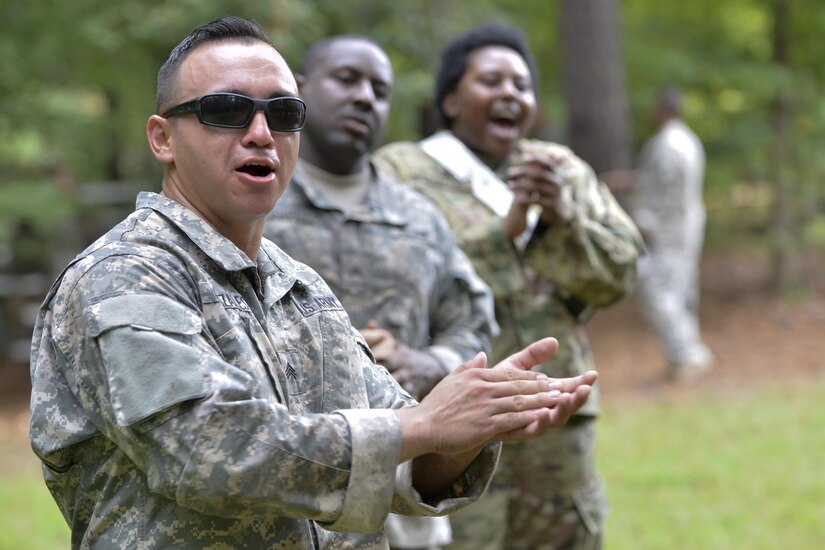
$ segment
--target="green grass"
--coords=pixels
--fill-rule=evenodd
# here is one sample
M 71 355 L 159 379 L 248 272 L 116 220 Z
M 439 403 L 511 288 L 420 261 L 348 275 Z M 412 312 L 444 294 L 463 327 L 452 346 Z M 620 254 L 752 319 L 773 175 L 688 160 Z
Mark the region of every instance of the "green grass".
M 765 387 L 764 391 L 725 398 L 700 396 L 673 403 L 649 403 L 622 409 L 607 409 L 600 422 L 600 465 L 607 481 L 612 510 L 608 520 L 607 550 L 679 549 L 825 549 L 825 409 L 822 405 L 825 381 L 819 381 L 795 390 Z
M 0 550 L 40 550 L 65 549 L 69 547 L 69 530 L 64 520 L 40 476 L 36 473 L 25 472 L 11 476 L 5 475 L 0 478 Z
M 794 389 L 765 387 L 760 391 L 726 397 L 703 395 L 681 399 L 673 403 L 649 403 L 607 408 L 600 422 L 600 465 L 608 483 L 612 511 L 608 523 L 606 550 L 684 549 L 811 550 L 825 547 L 825 408 L 821 405 L 825 389 L 825 379 Z M 0 549 L 43 550 L 68 547 L 68 530 L 40 477 L 35 472 L 0 477 Z

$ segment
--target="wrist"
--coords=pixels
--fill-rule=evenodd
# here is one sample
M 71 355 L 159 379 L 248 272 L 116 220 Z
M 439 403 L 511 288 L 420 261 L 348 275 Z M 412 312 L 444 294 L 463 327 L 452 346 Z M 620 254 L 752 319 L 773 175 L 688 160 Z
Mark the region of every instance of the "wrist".
M 436 447 L 434 443 L 431 428 L 432 423 L 426 418 L 425 410 L 419 405 L 393 410 L 399 418 L 402 434 L 402 443 L 398 463 L 402 463 L 417 457 L 434 452 Z
M 488 442 L 484 442 L 479 446 L 469 450 L 451 454 L 443 455 L 455 464 L 462 465 L 465 467 L 474 461 L 482 451 Z
M 523 232 L 526 227 L 526 221 L 516 220 L 512 220 L 509 215 L 501 220 L 501 229 L 510 240 L 514 239 Z

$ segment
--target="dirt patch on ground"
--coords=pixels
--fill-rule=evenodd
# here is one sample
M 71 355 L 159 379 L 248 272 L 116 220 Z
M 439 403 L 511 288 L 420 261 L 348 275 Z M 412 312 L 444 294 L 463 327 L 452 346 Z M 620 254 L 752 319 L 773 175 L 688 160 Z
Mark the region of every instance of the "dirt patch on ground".
M 601 377 L 604 400 L 610 405 L 650 399 L 670 399 L 702 391 L 726 393 L 748 391 L 773 383 L 800 381 L 825 375 L 825 270 L 817 274 L 813 292 L 798 300 L 780 300 L 768 290 L 768 262 L 758 257 L 725 253 L 706 254 L 702 268 L 702 302 L 700 314 L 703 337 L 716 356 L 715 368 L 699 381 L 687 385 L 664 381 L 665 358 L 636 301 L 628 299 L 610 309 L 599 312 L 589 323 L 588 330 Z
M 664 356 L 634 300 L 628 299 L 610 309 L 599 312 L 589 323 L 588 329 L 601 378 L 603 399 L 607 404 L 620 406 L 648 400 L 667 400 L 702 392 L 747 392 L 775 383 L 801 382 L 825 375 L 825 268 L 819 270 L 814 292 L 799 300 L 783 301 L 772 295 L 767 288 L 768 270 L 767 261 L 753 256 L 710 252 L 704 259 L 701 317 L 703 337 L 716 356 L 715 369 L 701 380 L 691 384 L 678 384 L 664 381 Z M 37 467 L 27 442 L 29 381 L 28 368 L 24 365 L 0 367 L 0 471 Z

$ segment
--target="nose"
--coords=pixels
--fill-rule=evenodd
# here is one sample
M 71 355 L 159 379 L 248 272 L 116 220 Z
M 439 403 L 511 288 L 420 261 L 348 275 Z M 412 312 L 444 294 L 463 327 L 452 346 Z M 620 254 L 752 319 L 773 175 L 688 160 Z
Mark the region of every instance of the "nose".
M 357 104 L 371 108 L 376 100 L 372 84 L 369 79 L 361 78 L 354 86 L 354 99 Z
M 264 111 L 260 110 L 255 112 L 251 121 L 246 129 L 242 142 L 244 146 L 249 146 L 266 147 L 271 146 L 274 142 L 272 132 L 268 125 Z
M 520 94 L 520 91 L 512 78 L 506 78 L 501 81 L 501 87 L 500 85 L 502 95 L 509 98 L 516 97 Z

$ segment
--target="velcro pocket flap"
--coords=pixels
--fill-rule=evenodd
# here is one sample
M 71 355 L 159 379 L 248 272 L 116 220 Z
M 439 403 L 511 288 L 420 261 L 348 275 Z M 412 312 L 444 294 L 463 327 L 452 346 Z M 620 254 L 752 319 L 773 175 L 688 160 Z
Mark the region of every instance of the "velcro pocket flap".
M 107 299 L 92 307 L 98 310 L 90 316 L 93 324 L 92 332 L 97 338 L 107 375 L 111 405 L 118 425 L 127 426 L 186 401 L 203 397 L 208 393 L 207 374 L 208 359 L 205 352 L 193 344 L 191 337 L 201 331 L 201 318 L 183 305 L 167 297 L 152 295 L 127 295 Z

